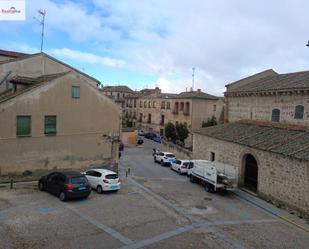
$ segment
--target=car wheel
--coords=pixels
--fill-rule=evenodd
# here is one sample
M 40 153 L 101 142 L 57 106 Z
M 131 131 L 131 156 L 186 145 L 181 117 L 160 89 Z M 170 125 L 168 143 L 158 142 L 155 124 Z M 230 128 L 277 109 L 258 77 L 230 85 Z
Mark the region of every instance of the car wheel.
M 155 156 L 154 159 L 155 164 L 157 161 Z
M 102 194 L 100 193 L 104 193 L 103 192 L 102 186 L 98 185 L 100 186 L 97 186 L 97 193 Z
M 205 191 L 207 192 L 211 192 L 212 190 L 212 186 L 208 183 L 206 183 L 205 186 Z
M 162 159 L 160 163 L 161 163 L 161 166 L 164 166 L 164 163 Z
M 178 174 L 181 175 L 181 172 L 179 168 L 178 170 Z
M 190 182 L 195 183 L 196 181 L 194 176 L 192 175 L 190 175 Z
M 43 182 L 39 182 L 38 187 L 40 191 L 44 191 L 44 187 Z
M 65 201 L 66 199 L 66 194 L 63 192 L 62 191 L 59 195 L 59 199 L 62 201 Z

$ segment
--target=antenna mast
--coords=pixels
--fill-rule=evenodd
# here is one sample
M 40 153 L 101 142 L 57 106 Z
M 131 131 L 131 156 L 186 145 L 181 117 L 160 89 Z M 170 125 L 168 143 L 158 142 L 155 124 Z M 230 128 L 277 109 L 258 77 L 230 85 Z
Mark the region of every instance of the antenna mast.
M 195 67 L 193 67 L 192 70 L 192 91 L 194 91 L 194 83 L 195 71 Z
M 39 12 L 38 13 L 41 18 L 39 21 L 37 18 L 37 20 L 40 24 L 42 26 L 41 37 L 41 45 L 40 50 L 42 53 L 43 49 L 44 34 L 45 20 L 46 11 L 42 9 L 41 9 L 37 11 Z

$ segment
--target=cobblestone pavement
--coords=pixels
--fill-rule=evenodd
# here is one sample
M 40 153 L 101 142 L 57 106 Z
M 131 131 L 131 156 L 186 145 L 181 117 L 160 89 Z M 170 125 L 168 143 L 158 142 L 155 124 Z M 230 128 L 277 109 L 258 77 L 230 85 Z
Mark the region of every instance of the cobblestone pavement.
M 126 148 L 121 161 L 120 173 L 122 180 L 122 189 L 116 193 L 98 194 L 94 191 L 87 200 L 70 201 L 65 203 L 60 202 L 57 198 L 47 193 L 38 191 L 35 183 L 19 184 L 12 190 L 5 188 L 0 188 L 0 248 L 87 248 L 91 249 L 100 248 L 269 248 L 309 248 L 309 233 L 304 230 L 277 217 L 275 212 L 269 213 L 269 205 L 254 199 L 243 193 L 235 194 L 231 193 L 211 194 L 205 192 L 201 186 L 190 183 L 186 176 L 181 176 L 167 168 L 153 162 L 151 154 L 151 148 L 159 145 L 147 141 L 143 147 Z M 129 167 L 132 173 L 126 179 L 125 172 Z M 254 202 L 259 202 L 259 208 Z

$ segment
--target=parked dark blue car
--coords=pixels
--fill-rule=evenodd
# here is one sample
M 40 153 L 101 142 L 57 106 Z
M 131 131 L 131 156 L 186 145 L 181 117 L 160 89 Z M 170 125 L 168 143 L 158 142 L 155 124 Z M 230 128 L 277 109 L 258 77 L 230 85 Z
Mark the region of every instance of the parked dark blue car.
M 151 139 L 156 142 L 161 143 L 161 137 L 159 136 L 155 136 Z

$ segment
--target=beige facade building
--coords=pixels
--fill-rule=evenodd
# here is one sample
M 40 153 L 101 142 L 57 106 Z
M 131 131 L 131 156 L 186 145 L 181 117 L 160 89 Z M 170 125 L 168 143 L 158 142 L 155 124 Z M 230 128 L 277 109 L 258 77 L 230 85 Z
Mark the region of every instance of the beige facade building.
M 190 132 L 190 136 L 188 140 L 189 145 L 191 142 L 191 134 L 193 130 L 201 128 L 203 122 L 207 122 L 208 118 L 215 117 L 218 122 L 223 121 L 223 109 L 224 103 L 223 99 L 203 92 L 199 90 L 197 91 L 183 92 L 179 94 L 170 94 L 160 93 L 142 96 L 138 100 L 138 107 L 137 111 L 138 115 L 138 121 L 141 127 L 142 128 L 147 131 L 151 131 L 160 135 L 164 135 L 164 128 L 166 123 L 170 122 L 174 124 L 178 123 L 182 123 L 186 124 Z
M 268 70 L 228 85 L 225 94 L 227 107 L 226 112 L 226 124 L 197 130 L 194 135 L 193 156 L 196 159 L 214 160 L 235 166 L 238 170 L 238 185 L 255 192 L 260 196 L 279 205 L 297 210 L 303 215 L 309 217 L 309 114 L 309 72 L 301 72 L 286 74 L 278 74 L 272 70 Z
M 170 122 L 174 124 L 179 123 L 186 124 L 189 129 L 190 133 L 189 137 L 186 142 L 189 146 L 192 145 L 192 131 L 201 128 L 203 122 L 207 122 L 208 118 L 215 117 L 217 121 L 223 123 L 224 119 L 224 102 L 223 98 L 218 97 L 205 93 L 200 90 L 194 91 L 184 92 L 177 94 L 162 93 L 160 89 L 157 87 L 153 89 L 143 89 L 140 91 L 134 91 L 125 86 L 107 86 L 100 89 L 104 94 L 112 99 L 122 107 L 122 123 L 123 127 L 131 127 L 141 129 L 147 132 L 152 132 L 158 135 L 164 135 L 164 128 L 167 123 Z
M 32 171 L 46 169 L 90 167 L 92 165 L 102 165 L 102 161 L 111 160 L 117 161 L 118 156 L 118 148 L 117 143 L 110 143 L 109 136 L 119 135 L 120 123 L 120 109 L 114 102 L 100 93 L 97 87 L 99 81 L 43 53 L 39 53 L 0 61 L 0 174 L 15 173 L 20 173 L 26 170 Z
M 122 120 L 122 124 L 123 128 L 128 126 L 128 122 L 127 117 L 128 119 L 128 113 L 127 109 L 129 104 L 127 100 L 128 97 L 132 95 L 134 91 L 128 87 L 123 85 L 120 85 L 116 86 L 106 86 L 100 89 L 101 93 L 102 93 L 111 99 L 116 103 L 117 103 L 121 110 L 122 115 L 121 116 Z M 136 105 L 136 101 L 135 103 L 135 107 Z

